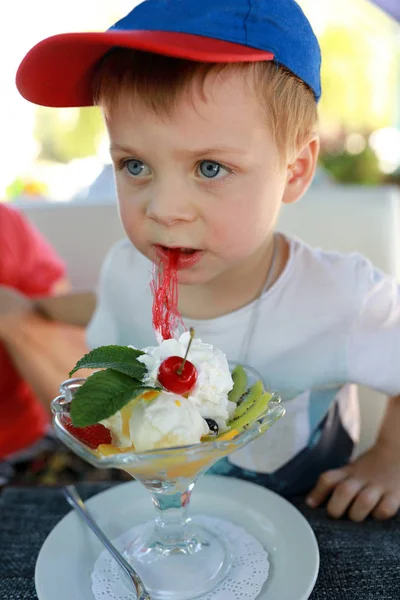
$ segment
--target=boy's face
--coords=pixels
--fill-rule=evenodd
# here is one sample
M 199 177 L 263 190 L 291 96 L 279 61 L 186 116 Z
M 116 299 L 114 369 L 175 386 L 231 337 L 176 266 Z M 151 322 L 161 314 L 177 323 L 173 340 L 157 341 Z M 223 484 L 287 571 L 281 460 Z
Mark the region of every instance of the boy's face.
M 182 94 L 172 115 L 156 115 L 139 100 L 133 101 L 128 93 L 122 93 L 117 105 L 106 110 L 106 121 L 111 143 L 111 152 L 115 168 L 117 190 L 122 221 L 127 234 L 137 249 L 153 261 L 170 248 L 182 248 L 178 265 L 180 284 L 206 284 L 225 275 L 235 276 L 258 264 L 266 254 L 287 183 L 288 168 L 280 163 L 277 147 L 265 122 L 260 104 L 241 74 L 229 71 L 218 75 L 209 75 L 203 86 L 195 82 L 188 93 Z

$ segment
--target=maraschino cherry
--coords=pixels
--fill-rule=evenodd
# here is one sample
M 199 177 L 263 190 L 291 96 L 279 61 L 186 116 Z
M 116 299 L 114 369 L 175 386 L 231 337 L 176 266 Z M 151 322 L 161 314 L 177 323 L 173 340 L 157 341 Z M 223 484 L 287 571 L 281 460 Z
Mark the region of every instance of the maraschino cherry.
M 197 380 L 197 371 L 195 366 L 189 361 L 187 359 L 190 347 L 194 337 L 194 331 L 192 327 L 190 330 L 190 339 L 184 358 L 176 356 L 167 357 L 160 365 L 158 376 L 159 383 L 168 391 L 181 395 L 189 393 L 193 388 Z

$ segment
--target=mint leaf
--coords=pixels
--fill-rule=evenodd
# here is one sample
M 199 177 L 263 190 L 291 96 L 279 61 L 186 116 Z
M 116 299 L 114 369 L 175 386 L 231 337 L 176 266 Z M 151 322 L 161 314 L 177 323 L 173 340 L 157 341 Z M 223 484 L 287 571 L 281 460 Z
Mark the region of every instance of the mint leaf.
M 146 367 L 136 359 L 145 353 L 125 346 L 111 345 L 108 346 L 102 346 L 93 350 L 81 358 L 70 373 L 70 377 L 78 370 L 83 368 L 88 369 L 94 369 L 109 368 L 129 376 L 137 380 L 141 381 L 146 372 Z
M 71 403 L 71 413 L 72 424 L 77 427 L 83 427 L 94 424 L 113 415 L 131 400 L 147 390 L 155 389 L 140 385 L 127 375 L 111 369 L 97 372 L 90 376 L 81 387 L 78 388 Z

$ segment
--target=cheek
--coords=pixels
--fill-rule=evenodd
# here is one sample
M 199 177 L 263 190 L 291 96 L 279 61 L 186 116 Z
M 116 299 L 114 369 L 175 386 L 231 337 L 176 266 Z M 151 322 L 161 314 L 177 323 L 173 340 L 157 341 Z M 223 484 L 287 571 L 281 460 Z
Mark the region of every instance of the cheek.
M 279 203 L 268 201 L 264 195 L 252 196 L 247 194 L 239 199 L 231 199 L 216 209 L 210 222 L 210 241 L 217 254 L 234 259 L 243 257 L 252 253 L 264 242 L 266 237 L 275 224 Z
M 117 191 L 119 215 L 125 231 L 127 235 L 135 245 L 141 238 L 144 232 L 143 223 L 144 217 L 144 213 L 141 207 L 139 199 L 131 192 L 127 193 L 123 186 L 117 184 Z
M 236 259 L 252 254 L 265 240 L 268 228 L 263 226 L 260 222 L 247 213 L 240 218 L 240 214 L 234 215 L 238 218 L 231 218 L 225 225 L 220 227 L 216 237 L 221 254 L 232 259 Z

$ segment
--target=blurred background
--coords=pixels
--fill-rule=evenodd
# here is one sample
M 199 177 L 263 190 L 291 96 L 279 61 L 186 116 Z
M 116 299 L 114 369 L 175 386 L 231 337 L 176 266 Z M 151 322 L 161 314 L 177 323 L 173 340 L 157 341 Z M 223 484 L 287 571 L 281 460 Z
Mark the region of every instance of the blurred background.
M 49 35 L 70 31 L 105 29 L 131 9 L 135 1 L 129 0 L 71 0 L 67 3 L 56 3 L 51 0 L 16 0 L 12 3 L 3 3 L 0 12 L 3 23 L 18 23 L 19 35 L 0 39 L 1 56 L 8 58 L 2 65 L 2 82 L 0 124 L 2 142 L 0 146 L 0 201 L 10 202 L 36 200 L 67 202 L 84 198 L 96 200 L 113 195 L 113 182 L 104 127 L 97 108 L 73 109 L 57 109 L 37 107 L 20 98 L 14 83 L 15 73 L 20 61 L 32 45 Z M 400 25 L 369 0 L 298 0 L 311 22 L 319 38 L 323 55 L 322 83 L 323 95 L 320 104 L 320 129 L 322 145 L 319 169 L 314 185 L 356 184 L 371 186 L 400 183 Z M 384 5 L 397 0 L 376 0 Z

